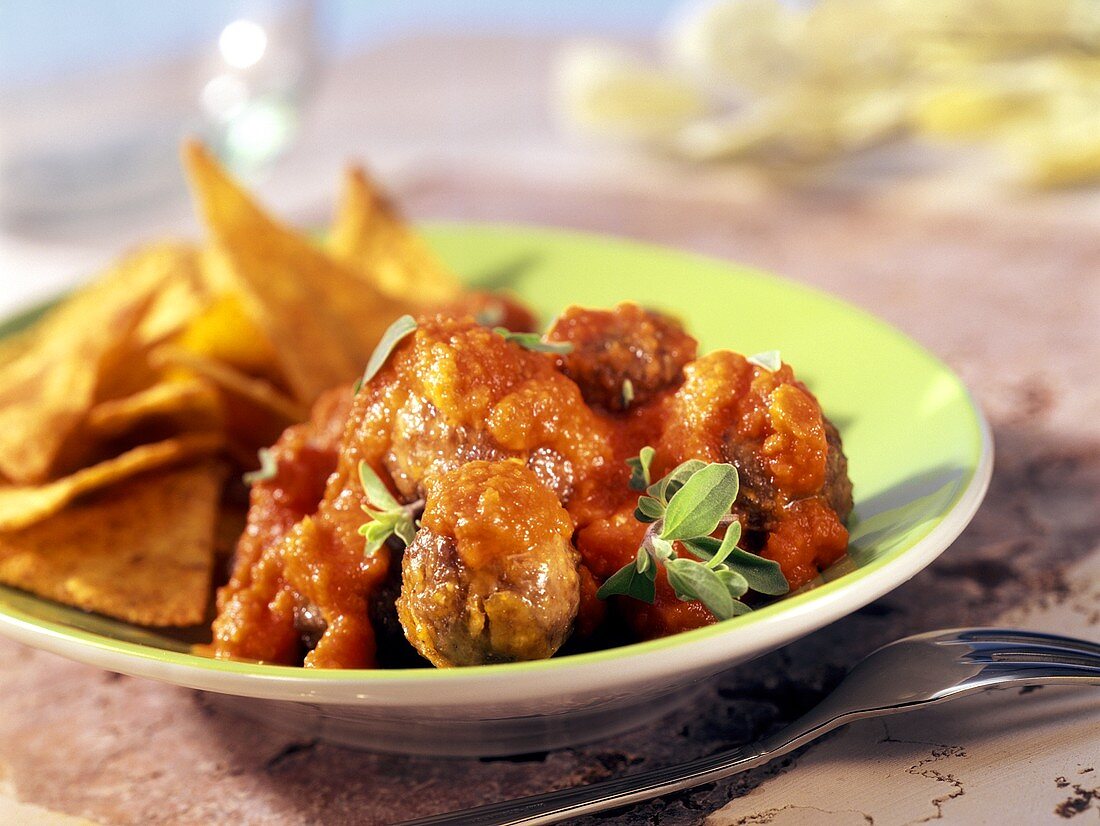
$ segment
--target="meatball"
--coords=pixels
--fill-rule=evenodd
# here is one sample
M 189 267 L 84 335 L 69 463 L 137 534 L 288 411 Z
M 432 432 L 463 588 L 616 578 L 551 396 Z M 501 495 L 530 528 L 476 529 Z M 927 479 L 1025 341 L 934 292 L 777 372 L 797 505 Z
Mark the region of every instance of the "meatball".
M 852 489 L 838 431 L 825 417 L 817 400 L 786 363 L 770 371 L 731 351 L 715 351 L 685 366 L 685 381 L 671 400 L 669 414 L 658 448 L 656 473 L 663 473 L 687 458 L 731 462 L 739 471 L 740 488 L 733 511 L 749 534 L 745 540 L 754 545 L 763 545 L 762 554 L 779 562 L 793 590 L 801 586 L 842 555 L 848 539 L 843 522 L 852 509 Z
M 426 481 L 426 504 L 419 532 L 405 552 L 402 567 L 402 590 L 397 602 L 398 615 L 409 642 L 438 668 L 547 658 L 554 654 L 571 632 L 580 601 L 579 558 L 570 541 L 574 524 L 553 493 L 541 485 L 534 473 L 517 461 L 473 461 Z
M 730 432 L 724 447 L 725 459 L 738 467 L 740 488 L 735 510 L 747 530 L 773 530 L 782 515 L 788 500 L 776 489 L 774 478 L 764 461 L 758 445 L 741 440 L 735 432 Z M 846 520 L 853 507 L 852 484 L 847 473 L 847 460 L 843 450 L 839 431 L 823 414 L 822 420 L 827 448 L 824 479 L 821 489 L 817 493 L 842 521 Z
M 682 381 L 684 365 L 696 357 L 697 342 L 671 317 L 625 301 L 609 311 L 569 307 L 555 322 L 547 334 L 548 340 L 573 344 L 573 351 L 562 357 L 562 369 L 581 389 L 585 401 L 609 411 L 622 411 L 634 404 L 644 404 L 665 389 L 676 386 Z

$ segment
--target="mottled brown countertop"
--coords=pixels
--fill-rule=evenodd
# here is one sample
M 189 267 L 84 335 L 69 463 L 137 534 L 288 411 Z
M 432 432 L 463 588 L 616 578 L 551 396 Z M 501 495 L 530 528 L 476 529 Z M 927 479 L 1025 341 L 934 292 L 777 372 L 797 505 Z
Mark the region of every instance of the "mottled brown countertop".
M 602 153 L 558 141 L 548 122 L 543 91 L 551 43 L 502 41 L 463 44 L 446 39 L 382 50 L 332 72 L 314 114 L 313 126 L 268 193 L 312 218 L 310 199 L 331 190 L 336 157 L 366 155 L 416 216 L 535 223 L 614 233 L 754 264 L 828 290 L 891 321 L 947 361 L 970 385 L 992 423 L 998 456 L 989 495 L 970 528 L 939 560 L 904 586 L 816 634 L 715 680 L 697 701 L 650 728 L 590 746 L 507 759 L 443 761 L 363 754 L 313 742 L 295 742 L 224 714 L 195 692 L 105 673 L 0 639 L 0 823 L 70 822 L 63 814 L 107 824 L 170 823 L 379 823 L 661 766 L 753 740 L 794 718 L 821 697 L 862 654 L 903 634 L 950 626 L 1011 623 L 1100 639 L 1100 192 L 1032 198 L 951 179 L 900 182 L 868 173 L 782 188 L 737 170 L 707 170 Z M 1096 692 L 1047 689 L 1025 693 L 996 692 L 890 720 L 858 723 L 781 761 L 738 777 L 587 822 L 685 824 L 1005 823 L 1096 822 L 1100 806 L 1100 701 Z M 457 62 L 470 61 L 461 91 L 447 78 Z M 360 106 L 348 107 L 365 76 L 375 80 Z

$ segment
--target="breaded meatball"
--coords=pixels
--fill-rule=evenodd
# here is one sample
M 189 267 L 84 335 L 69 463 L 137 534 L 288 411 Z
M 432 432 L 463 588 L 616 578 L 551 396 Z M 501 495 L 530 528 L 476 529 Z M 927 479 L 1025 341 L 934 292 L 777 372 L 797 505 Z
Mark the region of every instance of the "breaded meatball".
M 671 317 L 625 301 L 609 311 L 576 307 L 567 308 L 547 332 L 547 340 L 572 343 L 574 350 L 562 357 L 563 372 L 579 385 L 586 402 L 610 411 L 622 411 L 634 404 L 644 404 L 666 388 L 677 386 L 682 381 L 684 365 L 696 357 L 697 342 Z
M 517 461 L 473 461 L 426 481 L 426 507 L 415 540 L 405 551 L 402 567 L 402 590 L 397 602 L 398 615 L 408 640 L 424 657 L 438 667 L 459 666 L 549 658 L 568 637 L 577 614 L 580 598 L 579 558 L 570 541 L 574 524 L 553 493 L 540 483 L 534 473 Z
M 735 465 L 739 470 L 740 490 L 735 510 L 745 528 L 751 530 L 769 530 L 774 529 L 788 501 L 777 491 L 774 478 L 764 461 L 758 445 L 742 440 L 735 431 L 730 431 L 725 446 L 725 459 Z M 843 450 L 839 431 L 823 414 L 822 421 L 827 448 L 824 481 L 820 491 L 816 492 L 838 516 L 841 521 L 846 520 L 853 507 L 852 484 L 847 474 L 847 460 Z

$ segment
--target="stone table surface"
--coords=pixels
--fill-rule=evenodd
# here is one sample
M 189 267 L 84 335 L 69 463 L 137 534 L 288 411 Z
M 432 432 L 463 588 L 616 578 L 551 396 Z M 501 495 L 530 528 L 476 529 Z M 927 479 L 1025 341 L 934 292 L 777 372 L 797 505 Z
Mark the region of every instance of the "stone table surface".
M 286 738 L 219 712 L 199 693 L 95 670 L 0 639 L 0 823 L 342 824 L 386 822 L 666 765 L 757 739 L 797 716 L 825 694 L 860 656 L 900 635 L 939 628 L 1007 623 L 1100 639 L 1100 193 L 1028 196 L 956 176 L 899 179 L 874 170 L 782 185 L 745 170 L 692 168 L 575 145 L 559 138 L 547 114 L 546 77 L 557 44 L 541 40 L 460 41 L 445 37 L 383 48 L 334 69 L 326 79 L 301 145 L 264 190 L 274 204 L 303 220 L 318 220 L 341 156 L 366 156 L 414 216 L 535 223 L 614 233 L 757 265 L 831 292 L 884 317 L 946 360 L 970 385 L 992 424 L 998 456 L 989 495 L 970 527 L 942 557 L 901 588 L 819 632 L 712 681 L 699 700 L 652 727 L 584 747 L 507 759 L 445 760 L 380 756 Z M 889 720 L 861 722 L 758 770 L 584 823 L 851 824 L 1096 822 L 1100 817 L 1100 696 L 1088 690 L 1046 689 L 1027 692 L 995 692 Z M 0 244 L 0 264 L 36 264 L 34 249 L 52 249 L 42 268 L 63 279 L 55 242 L 37 239 Z M 85 239 L 70 246 L 72 261 L 110 253 L 109 245 Z M 128 232 L 184 226 L 168 209 Z

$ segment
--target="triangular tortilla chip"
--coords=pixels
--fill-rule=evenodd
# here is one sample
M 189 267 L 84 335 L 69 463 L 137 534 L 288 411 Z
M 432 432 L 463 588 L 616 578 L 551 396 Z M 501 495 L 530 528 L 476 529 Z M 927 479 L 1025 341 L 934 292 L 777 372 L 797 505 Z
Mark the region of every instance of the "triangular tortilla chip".
M 346 264 L 387 295 L 413 303 L 420 307 L 436 307 L 457 298 L 463 290 L 460 281 L 401 216 L 395 205 L 371 180 L 362 167 L 351 167 L 346 172 L 343 192 L 328 246 L 334 258 Z
M 136 447 L 116 457 L 82 469 L 66 477 L 37 486 L 0 486 L 0 530 L 18 530 L 55 514 L 79 496 L 146 471 L 198 456 L 216 453 L 224 443 L 224 437 L 220 433 L 188 435 Z
M 268 378 L 275 382 L 285 382 L 278 369 L 278 357 L 274 346 L 244 312 L 238 297 L 230 293 L 222 293 L 168 343 L 195 355 L 227 364 L 250 376 Z M 207 257 L 203 267 L 205 277 L 212 282 L 211 272 L 216 270 L 216 260 Z
M 410 309 L 406 303 L 394 301 L 338 263 L 304 237 L 269 218 L 227 174 L 201 145 L 193 142 L 185 145 L 185 159 L 194 193 L 206 223 L 212 233 L 225 278 L 240 297 L 244 311 L 265 334 L 276 349 L 282 370 L 290 387 L 300 401 L 311 404 L 324 390 L 352 379 L 361 372 L 380 337 L 393 320 Z
M 172 423 L 178 432 L 212 431 L 220 428 L 222 416 L 217 392 L 208 381 L 191 379 L 176 381 L 162 381 L 132 395 L 100 402 L 90 410 L 84 428 L 86 436 L 92 440 L 99 441 L 120 436 L 145 423 L 153 421 Z
M 0 582 L 70 605 L 146 626 L 187 626 L 204 622 L 214 555 L 214 528 L 224 468 L 211 463 L 141 476 L 118 485 L 25 530 L 0 533 Z
M 272 385 L 268 380 L 250 377 L 229 364 L 188 352 L 178 347 L 166 345 L 156 349 L 151 356 L 153 363 L 161 367 L 175 366 L 184 368 L 231 394 L 248 400 L 279 418 L 284 426 L 305 420 L 309 413 L 308 407 L 287 396 Z
M 155 244 L 126 257 L 107 274 L 54 309 L 21 341 L 22 352 L 0 368 L 0 474 L 15 482 L 25 484 L 43 481 L 51 475 L 66 441 L 78 427 L 95 400 L 122 391 L 143 380 L 134 356 L 141 346 L 141 337 L 164 335 L 185 319 L 180 294 L 176 289 L 162 302 L 160 291 L 174 281 L 193 253 L 181 245 Z

